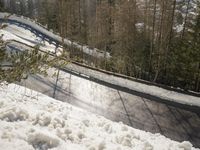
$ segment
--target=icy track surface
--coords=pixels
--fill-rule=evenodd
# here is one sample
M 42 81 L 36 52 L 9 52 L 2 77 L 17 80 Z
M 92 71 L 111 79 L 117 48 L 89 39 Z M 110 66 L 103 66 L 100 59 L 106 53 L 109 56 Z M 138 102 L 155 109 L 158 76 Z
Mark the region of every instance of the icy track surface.
M 87 69 L 83 67 L 72 64 L 69 64 L 65 67 L 68 69 L 85 75 L 89 77 L 94 77 L 92 78 L 100 79 L 105 82 L 108 83 L 115 85 L 120 86 L 139 92 L 147 94 L 158 97 L 165 100 L 174 102 L 182 104 L 191 106 L 195 106 L 200 107 L 200 97 L 192 96 L 176 92 L 164 89 L 156 86 L 150 85 L 145 84 L 129 80 L 110 75 L 104 73 L 89 69 Z
M 36 92 L 14 84 L 6 85 L 1 83 L 0 88 L 0 150 L 45 150 L 49 149 L 56 150 L 132 150 L 195 150 L 189 142 L 185 142 L 179 143 L 171 140 L 159 134 L 153 134 L 135 129 L 127 126 L 121 123 L 115 123 L 104 118 L 87 112 L 83 110 L 62 102 L 56 100 Z
M 48 52 L 50 52 L 54 53 L 59 52 L 58 55 L 59 55 L 61 51 L 62 53 L 62 49 L 58 47 L 58 48 L 54 45 L 44 40 L 39 37 L 38 37 L 30 31 L 25 29 L 21 27 L 19 27 L 15 25 L 8 25 L 6 28 L 0 29 L 0 35 L 4 41 L 10 41 L 15 40 L 22 43 L 27 44 L 29 46 L 33 47 L 37 45 L 39 45 L 41 50 Z

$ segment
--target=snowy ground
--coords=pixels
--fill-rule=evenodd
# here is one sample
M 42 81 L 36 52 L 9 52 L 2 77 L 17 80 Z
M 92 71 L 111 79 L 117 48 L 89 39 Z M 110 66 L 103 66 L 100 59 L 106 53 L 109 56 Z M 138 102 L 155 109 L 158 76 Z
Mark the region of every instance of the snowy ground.
M 0 149 L 13 150 L 13 149 L 22 150 L 30 150 L 34 149 L 45 150 L 49 149 L 81 150 L 85 149 L 90 150 L 132 150 L 130 149 L 139 150 L 195 150 L 189 142 L 185 142 L 179 143 L 166 138 L 159 134 L 153 134 L 135 129 L 127 126 L 121 123 L 115 123 L 104 118 L 87 112 L 66 103 L 60 102 L 53 99 L 42 94 L 14 84 L 7 85 L 3 84 L 0 87 L 0 144 Z
M 91 112 L 105 117 L 106 118 L 115 122 L 122 122 L 127 125 L 131 126 L 135 128 L 153 133 L 160 133 L 165 136 L 176 141 L 189 141 L 196 147 L 200 147 L 200 120 L 199 116 L 195 113 L 176 107 L 153 101 L 151 99 L 145 98 L 131 94 L 105 86 L 101 85 L 90 80 L 86 79 L 76 76 L 70 74 L 62 71 L 59 72 L 59 76 L 51 76 L 57 71 L 53 69 L 48 70 L 49 77 L 44 77 L 40 75 L 29 76 L 28 79 L 20 83 L 22 85 L 64 102 L 69 103 L 75 106 Z

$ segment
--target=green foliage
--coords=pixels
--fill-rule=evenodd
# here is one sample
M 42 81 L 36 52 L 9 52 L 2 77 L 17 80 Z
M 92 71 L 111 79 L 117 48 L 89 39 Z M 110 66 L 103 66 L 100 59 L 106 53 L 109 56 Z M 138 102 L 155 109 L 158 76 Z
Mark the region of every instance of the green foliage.
M 4 2 L 0 1 L 0 11 L 4 11 L 4 8 L 3 3 Z
M 195 80 L 199 80 L 200 76 L 199 72 L 200 56 L 200 16 L 199 14 L 193 27 L 193 31 L 186 37 L 183 39 L 176 39 L 171 49 L 169 60 L 168 72 L 168 76 L 169 80 L 171 80 L 174 85 L 182 87 L 186 89 L 191 89 L 195 90 L 194 84 L 198 84 L 194 82 L 200 82 Z
M 24 51 L 17 51 L 7 52 L 5 47 L 5 43 L 1 41 L 0 61 L 1 65 L 0 72 L 0 82 L 2 81 L 6 81 L 10 83 L 12 82 L 19 81 L 19 82 L 23 79 L 27 79 L 29 75 L 36 74 L 41 74 L 47 76 L 47 70 L 51 67 L 60 67 L 64 65 L 68 62 L 63 59 L 63 55 L 58 57 L 54 57 L 49 55 L 49 53 L 43 53 L 39 51 L 39 47 L 35 47 L 35 48 Z

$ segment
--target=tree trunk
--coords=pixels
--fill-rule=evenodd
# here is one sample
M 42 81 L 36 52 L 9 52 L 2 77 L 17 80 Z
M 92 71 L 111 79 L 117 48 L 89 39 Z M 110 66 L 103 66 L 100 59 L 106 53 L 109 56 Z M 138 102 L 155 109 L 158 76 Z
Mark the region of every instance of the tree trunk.
M 186 16 L 185 17 L 183 29 L 181 37 L 181 39 L 183 39 L 185 35 L 185 32 L 187 23 L 189 10 L 189 5 L 191 0 L 188 0 L 187 5 L 186 15 L 185 13 Z
M 155 31 L 155 27 L 156 17 L 156 13 L 157 9 L 156 11 L 157 0 L 154 0 L 154 5 L 153 20 L 152 34 L 151 41 L 150 53 L 149 60 L 149 80 L 151 80 L 151 76 L 152 66 L 152 54 L 154 50 L 154 45 Z

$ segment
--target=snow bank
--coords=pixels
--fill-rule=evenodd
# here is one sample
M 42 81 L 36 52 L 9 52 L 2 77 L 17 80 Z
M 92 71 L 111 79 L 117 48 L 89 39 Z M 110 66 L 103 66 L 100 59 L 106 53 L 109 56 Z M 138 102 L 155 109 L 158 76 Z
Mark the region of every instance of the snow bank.
M 57 101 L 56 100 L 26 88 L 13 84 L 8 85 L 2 84 L 0 88 L 0 150 L 4 149 L 9 150 L 17 149 L 22 150 L 32 150 L 36 149 L 43 150 L 51 149 L 56 150 L 132 150 L 130 149 L 139 150 L 195 150 L 190 142 L 184 142 L 180 143 L 171 140 L 159 134 L 153 134 L 135 129 L 127 126 L 121 123 L 116 123 L 108 120 L 100 116 L 95 115 L 65 103 Z

